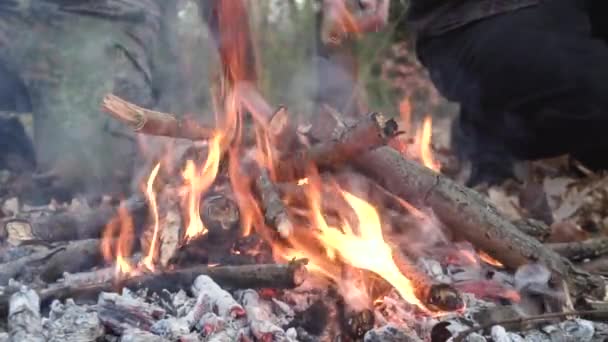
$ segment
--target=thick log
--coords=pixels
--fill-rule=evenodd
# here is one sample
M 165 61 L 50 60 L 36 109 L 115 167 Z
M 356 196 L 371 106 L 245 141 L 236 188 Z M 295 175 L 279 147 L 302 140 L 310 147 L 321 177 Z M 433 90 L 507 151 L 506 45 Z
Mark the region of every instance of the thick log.
M 546 244 L 549 248 L 563 256 L 573 261 L 581 261 L 585 259 L 596 258 L 608 254 L 608 238 L 603 237 L 601 238 L 595 238 L 577 242 L 557 243 L 552 243 Z
M 10 296 L 10 306 L 8 316 L 8 324 L 10 341 L 44 342 L 46 340 L 43 334 L 40 312 L 40 299 L 34 290 L 23 287 Z
M 311 147 L 293 153 L 287 158 L 275 162 L 274 165 L 277 181 L 290 181 L 305 177 L 310 166 L 315 165 L 319 168 L 334 168 L 372 149 L 385 144 L 399 133 L 397 123 L 392 119 L 386 119 L 378 113 L 371 113 L 348 127 L 331 139 L 317 143 Z
M 38 291 L 41 301 L 48 302 L 56 299 L 61 300 L 72 297 L 86 297 L 95 296 L 102 292 L 115 291 L 125 287 L 130 288 L 145 288 L 159 292 L 163 290 L 174 291 L 189 287 L 199 275 L 206 275 L 212 278 L 219 285 L 226 288 L 294 288 L 303 283 L 307 275 L 306 265 L 307 261 L 303 260 L 295 260 L 287 264 L 264 264 L 233 266 L 219 266 L 215 267 L 203 266 L 197 266 L 175 270 L 171 270 L 154 273 L 135 275 L 125 279 L 107 278 L 96 281 L 96 277 L 86 277 L 92 281 L 88 284 L 80 280 L 74 284 L 63 282 L 56 283 Z M 20 289 L 7 288 L 0 298 L 0 315 L 5 314 L 8 306 L 10 296 Z
M 278 233 L 280 237 L 285 238 L 289 237 L 292 233 L 294 228 L 284 203 L 282 202 L 277 188 L 270 178 L 269 172 L 265 169 L 261 169 L 258 176 L 255 181 L 256 190 L 261 200 L 266 222 Z
M 75 241 L 43 251 L 32 254 L 0 265 L 1 272 L 0 277 L 0 285 L 7 285 L 9 280 L 13 278 L 18 280 L 22 277 L 26 279 L 33 275 L 39 275 L 42 280 L 48 283 L 53 282 L 60 278 L 64 272 L 79 272 L 91 268 L 100 264 L 103 260 L 100 249 L 100 240 L 96 239 L 89 239 Z
M 534 261 L 539 261 L 549 268 L 554 274 L 569 282 L 573 294 L 587 293 L 602 296 L 605 291 L 604 280 L 594 277 L 574 267 L 571 263 L 536 240 L 526 235 L 499 213 L 497 209 L 478 193 L 412 161 L 406 159 L 397 151 L 389 147 L 380 147 L 355 159 L 354 163 L 358 169 L 388 190 L 419 208 L 431 208 L 439 219 L 456 235 L 468 241 L 508 267 L 514 269 Z
M 112 94 L 109 94 L 104 97 L 102 104 L 102 110 L 131 128 L 136 132 L 150 135 L 163 136 L 195 140 L 205 140 L 210 138 L 214 135 L 215 129 L 204 126 L 195 121 L 186 118 L 180 119 L 171 114 L 154 111 L 140 107 Z
M 117 215 L 117 211 L 115 207 L 104 204 L 97 208 L 83 211 L 68 211 L 51 215 L 29 219 L 25 218 L 17 218 L 17 219 L 28 223 L 31 228 L 32 239 L 47 242 L 71 241 L 75 240 L 100 238 L 108 222 Z M 144 199 L 137 196 L 133 196 L 122 204 L 136 222 L 135 227 L 142 226 L 136 223 L 139 220 L 144 220 L 147 216 L 147 205 Z M 11 221 L 5 221 L 3 226 L 0 231 L 0 237 L 6 236 L 11 233 L 7 231 L 7 225 Z

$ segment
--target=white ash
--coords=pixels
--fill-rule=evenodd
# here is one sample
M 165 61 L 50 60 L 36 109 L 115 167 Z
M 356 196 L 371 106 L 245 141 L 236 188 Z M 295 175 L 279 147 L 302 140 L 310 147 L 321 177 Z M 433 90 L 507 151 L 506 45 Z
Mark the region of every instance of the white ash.
M 277 320 L 277 325 L 282 326 L 289 324 L 295 317 L 295 313 L 293 309 L 286 303 L 275 298 L 271 298 L 272 303 L 273 311 Z
M 466 342 L 486 342 L 487 340 L 485 337 L 478 333 L 472 333 L 468 335 L 466 339 Z
M 76 305 L 74 301 L 69 299 L 65 305 L 58 301 L 54 301 L 51 306 L 51 310 L 48 321 L 47 319 L 43 326 L 48 332 L 49 342 L 59 342 L 70 341 L 79 342 L 94 341 L 100 338 L 105 334 L 105 330 L 96 312 L 92 310 L 87 306 Z
M 195 325 L 195 330 L 199 331 L 205 335 L 205 336 L 209 336 L 213 334 L 223 330 L 226 328 L 227 324 L 226 320 L 218 316 L 212 312 L 205 313 Z
M 196 304 L 196 302 L 193 298 L 188 296 L 184 290 L 181 290 L 171 297 L 172 301 L 171 303 L 177 317 L 182 317 L 188 314 Z
M 575 319 L 562 322 L 558 324 L 546 326 L 542 328 L 542 331 L 548 334 L 553 338 L 554 336 L 559 337 L 564 340 L 570 341 L 591 342 L 596 331 L 594 325 L 591 321 L 580 319 Z
M 373 329 L 367 332 L 364 337 L 364 342 L 422 342 L 422 340 L 417 336 L 415 332 L 406 331 L 402 328 L 396 326 L 392 324 L 388 324 L 378 328 Z
M 40 299 L 35 291 L 24 286 L 22 286 L 19 291 L 13 294 L 10 299 L 9 308 L 8 324 L 11 341 L 44 342 L 46 339 L 43 334 L 40 312 Z
M 0 342 L 9 342 L 9 334 L 5 332 L 0 332 Z
M 252 333 L 256 339 L 265 341 L 270 339 L 272 341 L 287 341 L 289 340 L 284 330 L 276 325 L 277 318 L 273 314 L 269 302 L 261 300 L 258 293 L 253 290 L 246 290 L 244 291 L 240 291 L 238 295 L 239 299 L 246 311 L 248 323 Z
M 499 325 L 496 325 L 491 328 L 491 336 L 493 341 L 496 342 L 523 342 L 525 341 L 521 336 L 514 333 L 508 332 L 505 329 L 505 328 Z
M 201 293 L 208 298 L 208 302 L 215 308 L 217 308 L 217 313 L 222 317 L 229 318 L 236 318 L 242 316 L 244 310 L 242 306 L 234 299 L 230 293 L 223 289 L 218 285 L 209 277 L 205 275 L 201 275 L 196 278 L 191 290 L 198 298 Z
M 182 336 L 190 333 L 190 326 L 186 320 L 182 318 L 171 317 L 169 318 L 161 319 L 153 324 L 150 330 L 153 333 L 161 336 L 170 340 L 177 340 Z
M 439 262 L 433 259 L 420 257 L 417 263 L 420 269 L 422 270 L 434 280 L 438 282 L 447 283 L 451 283 L 450 278 L 446 275 L 442 266 Z
M 125 331 L 118 342 L 169 342 L 169 340 L 157 335 L 153 334 L 149 332 L 137 329 L 130 329 Z

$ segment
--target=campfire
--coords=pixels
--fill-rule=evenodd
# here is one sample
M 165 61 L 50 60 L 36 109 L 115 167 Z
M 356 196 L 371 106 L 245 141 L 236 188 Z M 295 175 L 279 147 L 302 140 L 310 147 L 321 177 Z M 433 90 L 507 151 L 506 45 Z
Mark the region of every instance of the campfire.
M 77 340 L 148 341 L 486 341 L 486 335 L 497 341 L 597 340 L 608 333 L 608 326 L 594 321 L 606 316 L 604 278 L 589 273 L 570 261 L 590 249 L 605 248 L 605 242 L 545 245 L 541 227 L 513 223 L 480 194 L 444 176 L 431 144 L 433 122 L 429 115 L 412 133 L 408 101 L 400 104 L 400 121 L 375 112 L 357 117 L 347 116 L 326 105 L 307 123 L 285 106 L 272 106 L 242 72 L 245 45 L 238 44 L 221 51 L 226 74 L 217 95 L 215 124 L 209 127 L 192 118 L 142 108 L 110 93 L 103 100 L 102 111 L 142 135 L 169 137 L 171 147 L 146 167 L 140 191 L 120 201 L 107 198 L 94 207 L 76 202 L 48 213 L 28 212 L 5 220 L 1 237 L 7 246 L 1 276 L 0 310 L 7 320 L 11 341 Z

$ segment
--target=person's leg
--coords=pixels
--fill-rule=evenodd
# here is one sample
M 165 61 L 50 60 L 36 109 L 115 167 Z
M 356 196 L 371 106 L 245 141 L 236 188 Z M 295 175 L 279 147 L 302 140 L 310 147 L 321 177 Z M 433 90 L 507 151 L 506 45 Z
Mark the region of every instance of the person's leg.
M 608 86 L 605 81 L 608 77 L 608 48 L 603 42 L 592 38 L 586 13 L 572 0 L 556 0 L 533 8 L 516 11 L 478 22 L 465 28 L 419 44 L 419 54 L 441 92 L 450 99 L 459 102 L 467 115 L 460 117 L 460 124 L 470 129 L 468 157 L 479 164 L 494 159 L 546 157 L 587 148 L 594 145 L 608 126 Z

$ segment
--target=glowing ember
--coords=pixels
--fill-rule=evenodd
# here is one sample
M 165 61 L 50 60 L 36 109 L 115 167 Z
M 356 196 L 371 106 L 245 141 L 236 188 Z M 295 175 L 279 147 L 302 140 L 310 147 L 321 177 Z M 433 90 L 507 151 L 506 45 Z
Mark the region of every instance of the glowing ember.
M 486 263 L 490 265 L 494 266 L 498 268 L 504 268 L 504 265 L 499 261 L 493 258 L 489 255 L 486 253 L 482 251 L 479 251 L 478 253 L 481 260 Z
M 188 196 L 188 223 L 185 236 L 186 240 L 191 239 L 199 235 L 205 234 L 207 230 L 202 221 L 200 215 L 200 202 L 201 196 L 211 185 L 214 181 L 217 175 L 221 154 L 221 146 L 222 134 L 216 134 L 209 142 L 208 155 L 206 161 L 199 174 L 196 167 L 192 161 L 188 161 L 185 169 L 183 173 L 183 177 L 189 187 Z
M 420 156 L 424 165 L 429 168 L 435 171 L 439 171 L 440 167 L 439 163 L 434 159 L 431 149 L 432 125 L 432 119 L 430 116 L 426 116 L 423 123 L 422 131 L 420 135 Z
M 148 254 L 143 261 L 143 263 L 149 270 L 154 270 L 154 257 L 156 249 L 156 245 L 158 237 L 159 223 L 159 218 L 158 209 L 156 201 L 156 196 L 154 192 L 153 185 L 157 175 L 160 168 L 160 163 L 157 164 L 152 171 L 148 179 L 146 189 L 146 194 L 149 202 L 153 217 L 154 227 L 153 235 Z
M 307 185 L 308 183 L 308 178 L 302 178 L 297 181 L 297 185 L 300 186 Z

